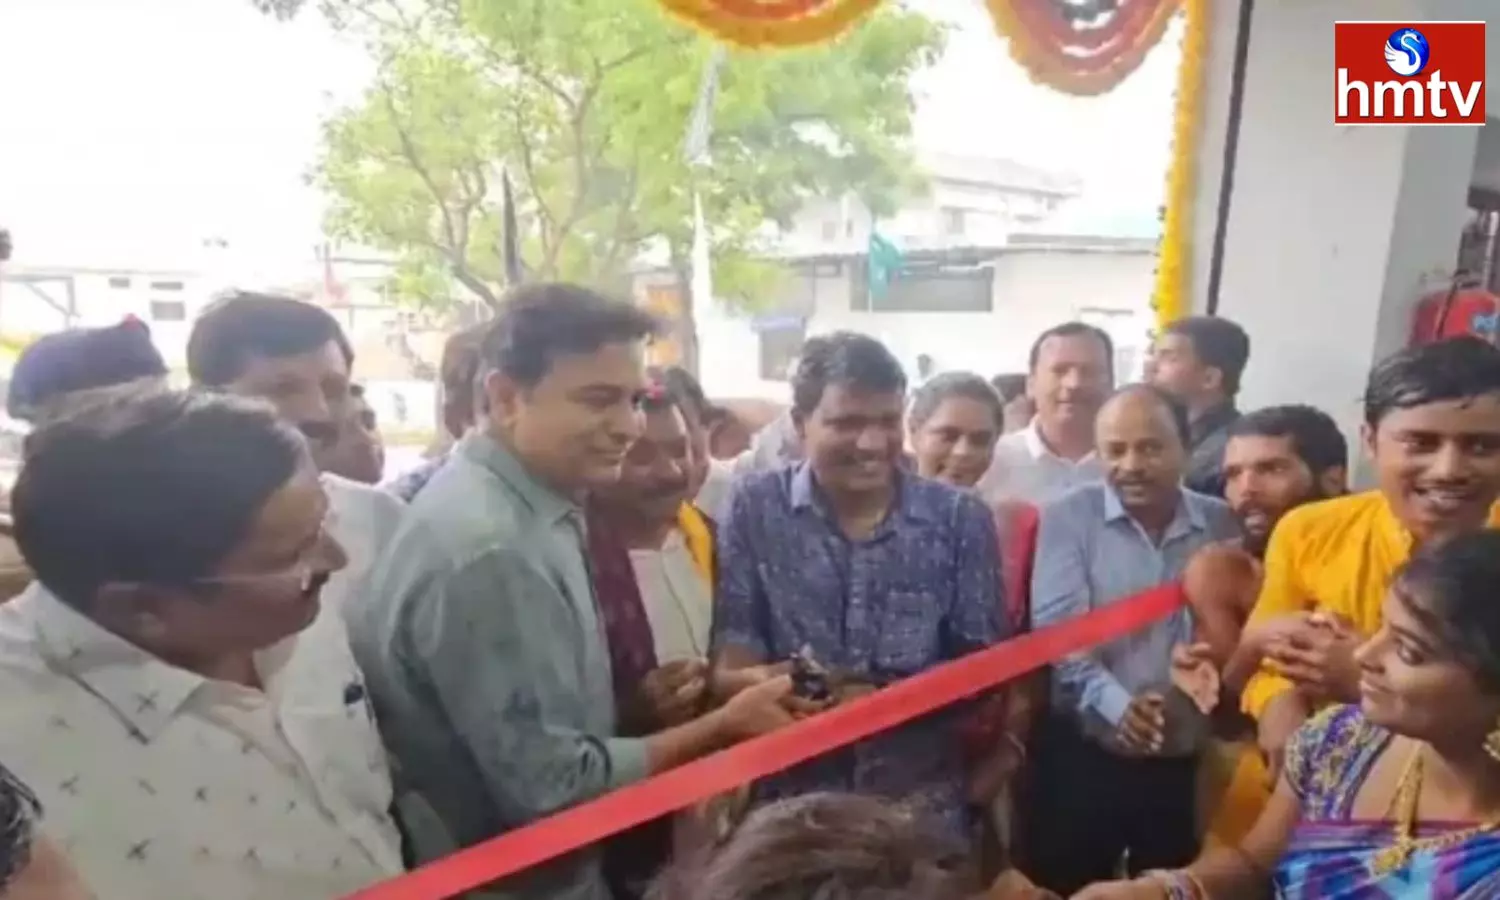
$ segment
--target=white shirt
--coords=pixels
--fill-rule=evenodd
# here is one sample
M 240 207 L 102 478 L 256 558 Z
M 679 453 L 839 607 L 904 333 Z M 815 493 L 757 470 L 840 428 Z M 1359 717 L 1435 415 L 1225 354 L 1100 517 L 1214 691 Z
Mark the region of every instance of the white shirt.
M 401 500 L 379 489 L 334 475 L 325 473 L 320 477 L 330 502 L 327 529 L 343 548 L 348 558 L 345 568 L 331 577 L 323 592 L 322 598 L 324 606 L 342 612 L 350 597 L 362 590 L 372 568 L 381 557 L 397 529 L 407 507 Z
M 48 833 L 61 843 L 85 881 L 102 900 L 319 900 L 338 897 L 401 872 L 399 836 L 388 814 L 392 784 L 364 686 L 348 648 L 340 616 L 325 608 L 311 627 L 256 656 L 266 692 L 209 679 L 165 663 L 100 627 L 35 584 L 0 610 L 0 758 L 39 795 L 46 809 Z
M 712 596 L 710 586 L 698 569 L 682 533 L 674 528 L 660 550 L 634 549 L 629 553 L 637 584 L 653 636 L 656 657 L 659 664 L 685 659 L 707 657 L 712 616 Z
M 733 462 L 710 458 L 707 478 L 693 501 L 695 506 L 715 521 L 723 522 L 728 513 L 728 504 L 736 476 Z
M 1037 505 L 1043 504 L 1078 486 L 1102 479 L 1103 469 L 1094 453 L 1075 461 L 1056 454 L 1044 443 L 1034 417 L 1026 428 L 1004 436 L 997 442 L 992 464 L 975 487 L 985 500 L 992 504 L 1004 501 L 1021 501 Z

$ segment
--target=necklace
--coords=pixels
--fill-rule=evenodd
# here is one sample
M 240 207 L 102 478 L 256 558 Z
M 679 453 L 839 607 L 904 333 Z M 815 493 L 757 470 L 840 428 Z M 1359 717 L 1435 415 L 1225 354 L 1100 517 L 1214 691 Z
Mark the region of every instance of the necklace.
M 1426 838 L 1416 838 L 1418 804 L 1422 787 L 1423 771 L 1423 754 L 1418 750 L 1413 752 L 1400 778 L 1391 805 L 1391 816 L 1395 825 L 1395 837 L 1392 845 L 1377 852 L 1372 859 L 1369 871 L 1376 877 L 1383 877 L 1397 871 L 1408 863 L 1413 855 L 1424 852 L 1444 850 L 1481 834 L 1500 828 L 1500 817 L 1492 818 L 1470 827 Z

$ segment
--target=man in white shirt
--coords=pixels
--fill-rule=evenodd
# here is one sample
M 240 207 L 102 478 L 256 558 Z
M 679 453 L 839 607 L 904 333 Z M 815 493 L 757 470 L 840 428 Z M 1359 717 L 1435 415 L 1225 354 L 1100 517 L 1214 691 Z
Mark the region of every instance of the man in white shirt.
M 49 827 L 93 890 L 107 900 L 280 900 L 341 896 L 401 872 L 400 837 L 388 813 L 392 792 L 385 754 L 339 618 L 321 609 L 322 588 L 347 560 L 325 526 L 329 501 L 302 437 L 259 403 L 154 387 L 127 387 L 82 407 L 34 433 L 12 503 L 17 543 L 38 581 L 0 611 L 0 758 L 34 789 L 49 812 Z
M 194 385 L 267 400 L 306 437 L 329 496 L 331 517 L 328 528 L 348 553 L 349 565 L 331 581 L 324 602 L 333 609 L 343 609 L 347 597 L 361 589 L 371 567 L 395 532 L 406 506 L 398 499 L 379 489 L 334 475 L 342 426 L 356 401 L 351 385 L 353 350 L 337 321 L 322 307 L 281 296 L 236 292 L 215 301 L 195 321 L 187 346 L 187 368 Z
M 1005 435 L 997 443 L 992 464 L 976 487 L 988 502 L 1017 501 L 1040 505 L 1080 485 L 1098 481 L 1104 473 L 1094 453 L 1094 420 L 1113 387 L 1113 343 L 1107 332 L 1082 322 L 1068 322 L 1043 331 L 1030 351 L 1027 391 L 1037 410 L 1028 427 Z

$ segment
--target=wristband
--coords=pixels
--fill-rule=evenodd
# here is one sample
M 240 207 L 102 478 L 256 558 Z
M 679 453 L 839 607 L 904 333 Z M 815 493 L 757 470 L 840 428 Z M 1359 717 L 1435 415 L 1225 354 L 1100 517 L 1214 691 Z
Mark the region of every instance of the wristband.
M 1159 870 L 1146 873 L 1146 876 L 1161 885 L 1164 891 L 1164 900 L 1210 900 L 1199 879 L 1186 870 L 1169 871 Z

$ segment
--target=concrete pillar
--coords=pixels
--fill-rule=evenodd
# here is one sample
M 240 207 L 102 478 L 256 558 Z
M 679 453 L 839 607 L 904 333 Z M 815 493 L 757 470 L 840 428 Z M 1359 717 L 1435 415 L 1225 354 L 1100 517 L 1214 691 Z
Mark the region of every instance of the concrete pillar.
M 1244 409 L 1285 402 L 1309 402 L 1334 415 L 1352 439 L 1357 434 L 1362 387 L 1372 362 L 1404 344 L 1415 300 L 1454 269 L 1480 129 L 1456 127 L 1350 127 L 1333 125 L 1333 22 L 1337 20 L 1489 20 L 1488 71 L 1500 74 L 1500 6 L 1492 0 L 1261 0 L 1254 5 L 1241 123 L 1216 313 L 1243 324 L 1252 337 L 1252 356 L 1241 396 Z M 1221 0 L 1210 69 L 1200 190 L 1195 208 L 1194 309 L 1204 312 L 1214 232 L 1238 0 Z

